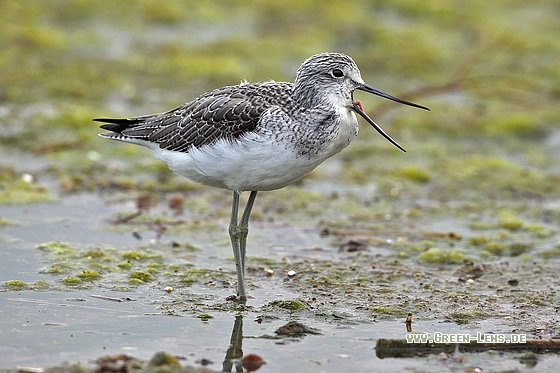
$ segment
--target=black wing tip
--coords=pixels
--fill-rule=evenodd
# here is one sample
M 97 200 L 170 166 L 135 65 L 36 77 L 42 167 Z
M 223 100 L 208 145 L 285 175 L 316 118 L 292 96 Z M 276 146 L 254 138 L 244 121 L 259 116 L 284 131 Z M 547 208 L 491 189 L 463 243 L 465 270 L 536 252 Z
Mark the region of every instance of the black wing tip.
M 92 121 L 105 123 L 120 124 L 130 123 L 131 122 L 130 119 L 124 118 L 93 118 Z
M 106 130 L 120 133 L 124 128 L 121 127 L 121 126 L 113 124 L 103 124 L 105 125 L 101 125 L 100 128 Z
M 119 133 L 128 128 L 132 123 L 129 119 L 121 118 L 93 118 L 92 121 L 106 123 L 100 126 L 102 129 L 114 132 Z

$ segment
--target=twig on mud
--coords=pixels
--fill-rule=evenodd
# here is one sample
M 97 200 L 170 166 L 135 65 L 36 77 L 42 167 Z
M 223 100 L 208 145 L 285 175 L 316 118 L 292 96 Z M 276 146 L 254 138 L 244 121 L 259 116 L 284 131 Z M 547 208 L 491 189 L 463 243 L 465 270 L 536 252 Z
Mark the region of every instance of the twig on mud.
M 142 215 L 142 210 L 141 212 L 140 210 L 136 212 L 117 219 L 112 221 L 111 223 L 116 225 L 121 224 L 126 224 L 128 223 L 139 216 Z
M 126 301 L 130 301 L 133 299 L 126 297 L 128 298 L 121 298 L 109 297 L 105 296 L 97 295 L 90 294 L 89 296 L 94 298 L 111 301 L 120 302 Z
M 395 236 L 400 237 L 404 236 L 411 237 L 419 237 L 440 238 L 461 239 L 460 235 L 454 232 L 433 232 L 429 231 L 419 232 L 387 231 L 356 230 L 346 229 L 334 229 L 326 227 L 321 230 L 321 235 L 324 236 L 332 235 L 337 236 L 365 236 L 381 244 L 391 244 L 390 240 L 370 236 L 375 235 Z

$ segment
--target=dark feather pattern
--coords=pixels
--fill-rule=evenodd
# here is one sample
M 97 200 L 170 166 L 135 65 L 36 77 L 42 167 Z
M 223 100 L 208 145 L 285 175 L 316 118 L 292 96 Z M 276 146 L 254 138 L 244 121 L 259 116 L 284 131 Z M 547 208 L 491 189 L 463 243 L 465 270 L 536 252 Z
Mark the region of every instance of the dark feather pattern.
M 157 143 L 163 149 L 187 152 L 193 147 L 198 148 L 206 145 L 210 145 L 221 139 L 233 141 L 254 130 L 259 125 L 262 114 L 272 107 L 280 107 L 288 113 L 293 104 L 291 96 L 292 83 L 267 82 L 224 87 L 205 93 L 192 101 L 167 112 L 125 119 L 99 118 L 93 120 L 106 123 L 100 127 L 112 132 L 102 134 L 103 137 L 118 139 L 137 139 Z

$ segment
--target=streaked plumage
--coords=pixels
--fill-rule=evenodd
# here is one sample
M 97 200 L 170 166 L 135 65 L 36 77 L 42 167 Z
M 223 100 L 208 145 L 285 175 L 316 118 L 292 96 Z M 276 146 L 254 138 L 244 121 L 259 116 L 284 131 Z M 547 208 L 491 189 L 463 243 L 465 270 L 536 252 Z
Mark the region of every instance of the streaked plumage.
M 156 158 L 163 160 L 174 171 L 198 183 L 233 190 L 234 196 L 230 232 L 237 268 L 239 297 L 242 302 L 246 301 L 243 279 L 246 235 L 249 216 L 256 192 L 281 188 L 302 178 L 325 160 L 344 149 L 358 134 L 357 112 L 388 140 L 404 151 L 399 145 L 381 130 L 363 111 L 360 103 L 353 100 L 353 91 L 359 89 L 415 107 L 426 108 L 388 95 L 365 84 L 355 63 L 349 56 L 337 53 L 323 53 L 309 58 L 299 67 L 294 83 L 272 81 L 224 87 L 203 94 L 194 100 L 167 112 L 124 119 L 94 119 L 106 123 L 100 127 L 111 132 L 101 134 L 102 137 L 143 145 L 152 149 Z M 238 197 L 241 191 L 252 191 L 249 202 L 239 224 L 237 220 Z

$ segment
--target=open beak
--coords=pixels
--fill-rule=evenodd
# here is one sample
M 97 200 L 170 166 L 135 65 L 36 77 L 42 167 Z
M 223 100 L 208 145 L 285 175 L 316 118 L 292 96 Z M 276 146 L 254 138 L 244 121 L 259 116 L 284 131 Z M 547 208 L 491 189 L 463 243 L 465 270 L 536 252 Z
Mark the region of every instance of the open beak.
M 386 139 L 398 148 L 404 152 L 407 151 L 401 146 L 387 134 L 383 130 L 380 126 L 379 126 L 364 112 L 360 102 L 357 101 L 352 103 L 352 109 L 355 111 L 361 116 L 375 129 Z M 365 84 L 357 88 L 363 91 L 374 94 L 393 101 L 415 107 L 429 111 L 430 109 L 424 106 L 400 99 L 383 92 L 372 87 L 366 84 Z

